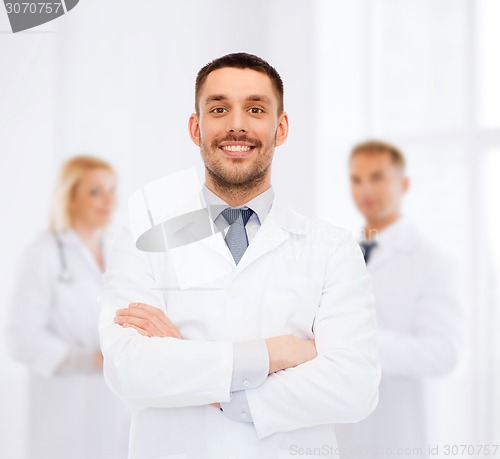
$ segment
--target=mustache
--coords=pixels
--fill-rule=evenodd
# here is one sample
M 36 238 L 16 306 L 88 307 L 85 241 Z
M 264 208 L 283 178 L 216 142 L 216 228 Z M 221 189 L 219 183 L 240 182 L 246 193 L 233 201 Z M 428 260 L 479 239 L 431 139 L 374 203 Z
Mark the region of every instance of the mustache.
M 235 135 L 229 135 L 221 139 L 215 139 L 212 143 L 211 145 L 214 149 L 219 147 L 220 143 L 225 142 L 245 142 L 250 144 L 258 148 L 262 147 L 262 143 L 260 140 L 251 138 L 246 135 L 237 136 Z

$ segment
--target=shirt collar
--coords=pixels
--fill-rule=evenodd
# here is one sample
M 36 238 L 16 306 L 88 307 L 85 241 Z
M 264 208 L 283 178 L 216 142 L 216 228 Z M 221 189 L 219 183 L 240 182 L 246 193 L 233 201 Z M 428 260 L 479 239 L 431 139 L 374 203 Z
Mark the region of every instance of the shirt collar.
M 274 190 L 272 184 L 267 190 L 256 196 L 246 203 L 237 207 L 246 206 L 250 208 L 257 214 L 260 224 L 265 220 L 272 206 L 274 199 Z M 211 211 L 211 215 L 214 221 L 223 209 L 231 206 L 220 197 L 210 190 L 204 182 L 202 189 L 203 196 L 206 205 Z
M 407 216 L 400 216 L 395 222 L 378 232 L 376 236 L 372 239 L 380 246 L 394 246 L 395 248 L 406 249 L 411 249 L 413 246 L 417 239 L 417 234 L 415 230 L 413 222 Z

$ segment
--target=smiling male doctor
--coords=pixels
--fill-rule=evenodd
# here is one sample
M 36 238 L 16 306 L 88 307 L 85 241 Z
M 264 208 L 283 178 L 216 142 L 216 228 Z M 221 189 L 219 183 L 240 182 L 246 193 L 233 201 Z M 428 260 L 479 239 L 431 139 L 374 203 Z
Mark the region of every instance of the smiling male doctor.
M 264 459 L 294 457 L 337 457 L 334 422 L 358 422 L 370 414 L 377 404 L 380 375 L 371 284 L 361 251 L 351 233 L 320 220 L 309 219 L 287 208 L 275 196 L 271 181 L 271 166 L 275 147 L 284 143 L 288 133 L 288 118 L 283 106 L 283 84 L 278 72 L 260 57 L 238 52 L 217 59 L 204 66 L 196 76 L 195 111 L 189 119 L 189 134 L 199 148 L 205 165 L 205 182 L 199 191 L 199 199 L 209 210 L 223 244 L 212 252 L 205 269 L 227 263 L 226 275 L 193 289 L 162 289 L 165 274 L 176 277 L 166 253 L 144 252 L 137 248 L 130 229 L 125 229 L 113 248 L 99 299 L 102 309 L 99 326 L 106 379 L 113 392 L 137 406 L 131 425 L 129 459 Z

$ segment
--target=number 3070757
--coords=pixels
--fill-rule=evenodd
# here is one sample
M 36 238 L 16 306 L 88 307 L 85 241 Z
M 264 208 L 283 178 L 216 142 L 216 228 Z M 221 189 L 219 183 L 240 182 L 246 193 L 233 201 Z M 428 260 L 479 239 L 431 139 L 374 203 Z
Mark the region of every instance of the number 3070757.
M 14 3 L 7 3 L 5 4 L 8 14 L 38 14 L 43 13 L 50 14 L 54 13 L 57 14 L 62 6 L 61 2 L 58 3 L 54 2 L 50 3 L 28 2 L 16 2 Z

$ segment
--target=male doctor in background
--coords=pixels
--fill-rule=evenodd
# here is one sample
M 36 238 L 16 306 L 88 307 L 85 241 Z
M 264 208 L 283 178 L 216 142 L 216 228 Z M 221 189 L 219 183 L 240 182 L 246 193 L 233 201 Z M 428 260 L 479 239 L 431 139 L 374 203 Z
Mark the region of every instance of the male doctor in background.
M 199 148 L 205 165 L 205 181 L 196 198 L 209 209 L 222 244 L 210 250 L 202 267 L 203 260 L 186 258 L 185 263 L 199 270 L 225 266 L 227 274 L 192 289 L 172 288 L 176 275 L 169 254 L 139 251 L 129 229 L 125 230 L 112 251 L 100 299 L 101 306 L 100 330 L 106 380 L 114 393 L 136 405 L 131 430 L 130 459 L 265 459 L 295 457 L 338 457 L 333 423 L 360 421 L 372 412 L 377 403 L 380 374 L 371 283 L 360 249 L 351 233 L 320 220 L 312 220 L 289 209 L 275 196 L 271 181 L 271 165 L 275 148 L 285 142 L 288 132 L 288 118 L 283 106 L 283 84 L 277 71 L 261 58 L 241 52 L 218 58 L 201 69 L 196 78 L 195 109 L 189 120 L 189 134 Z M 171 284 L 163 290 L 164 278 Z
M 402 199 L 409 186 L 409 180 L 405 174 L 405 158 L 397 147 L 381 141 L 367 141 L 356 146 L 351 152 L 350 161 L 351 192 L 355 203 L 365 220 L 363 248 L 368 270 L 372 276 L 375 295 L 382 376 L 379 403 L 375 411 L 361 423 L 337 426 L 339 445 L 344 452 L 343 458 L 386 458 L 389 447 L 392 452 L 391 457 L 407 457 L 395 454 L 396 448 L 423 448 L 422 454 L 413 454 L 417 457 L 426 457 L 429 439 L 427 432 L 434 414 L 428 399 L 432 392 L 432 384 L 424 378 L 445 375 L 451 372 L 457 364 L 462 339 L 463 313 L 458 293 L 460 284 L 455 271 L 455 262 L 423 237 L 412 222 L 402 215 L 401 208 Z

